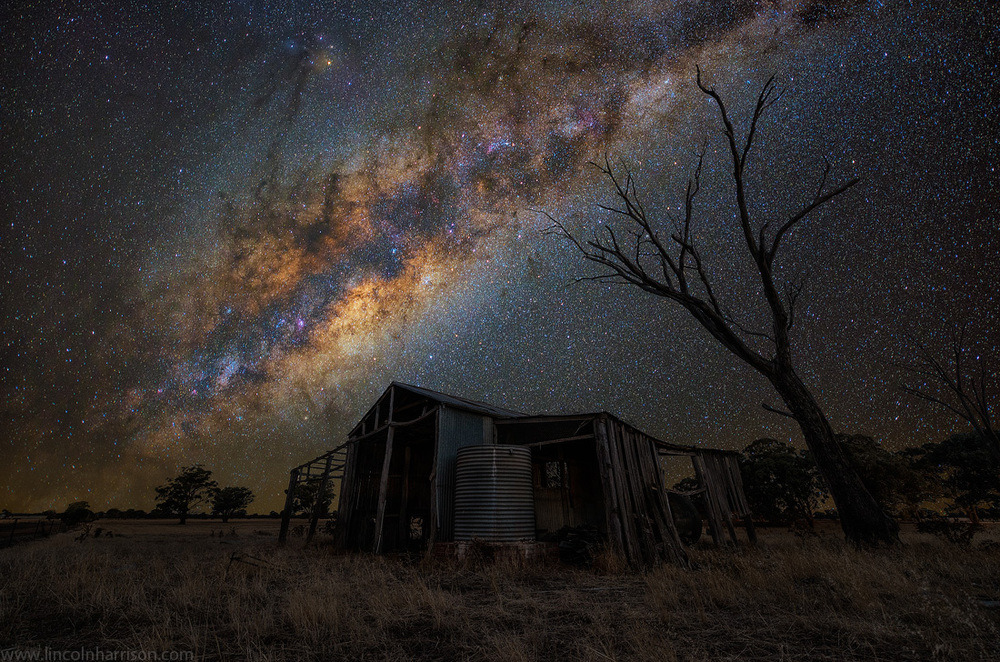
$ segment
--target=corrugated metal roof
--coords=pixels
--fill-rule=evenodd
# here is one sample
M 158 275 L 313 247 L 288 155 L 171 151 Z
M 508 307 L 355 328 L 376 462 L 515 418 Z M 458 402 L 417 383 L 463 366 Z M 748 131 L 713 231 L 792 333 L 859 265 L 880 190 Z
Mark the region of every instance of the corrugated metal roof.
M 609 417 L 650 438 L 662 449 L 684 452 L 704 452 L 726 454 L 731 454 L 736 452 L 697 445 L 685 445 L 667 442 L 647 434 L 620 417 L 605 411 L 570 414 L 534 415 L 498 407 L 487 403 L 468 399 L 397 381 L 393 381 L 380 396 L 376 403 L 393 387 L 405 390 L 417 395 L 457 409 L 493 417 L 499 425 L 504 423 L 519 424 L 542 423 L 547 421 L 592 419 L 604 416 Z M 357 425 L 351 434 L 357 431 Z
M 413 393 L 453 407 L 487 415 L 512 418 L 517 418 L 527 416 L 523 413 L 498 407 L 490 404 L 463 398 L 400 382 L 392 382 L 391 386 L 395 386 L 409 391 Z

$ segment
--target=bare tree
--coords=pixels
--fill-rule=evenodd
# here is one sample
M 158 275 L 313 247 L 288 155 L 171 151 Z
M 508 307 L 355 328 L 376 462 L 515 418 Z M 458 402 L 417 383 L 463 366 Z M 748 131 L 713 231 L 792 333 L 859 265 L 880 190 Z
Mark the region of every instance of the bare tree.
M 802 291 L 802 282 L 776 282 L 774 267 L 783 239 L 812 212 L 857 184 L 858 178 L 828 189 L 827 183 L 830 167 L 828 162 L 813 196 L 796 213 L 776 224 L 753 220 L 747 202 L 745 171 L 761 117 L 781 97 L 772 78 L 765 84 L 757 100 L 746 136 L 739 140 L 724 103 L 714 88 L 704 86 L 699 68 L 697 86 L 718 108 L 731 157 L 737 216 L 749 254 L 759 278 L 766 314 L 758 329 L 739 322 L 722 304 L 691 231 L 695 199 L 699 192 L 704 150 L 685 191 L 683 219 L 675 223 L 674 231 L 665 237 L 648 217 L 629 169 L 618 175 L 607 157 L 600 169 L 612 184 L 617 206 L 599 206 L 626 224 L 624 232 L 610 224 L 591 240 L 582 240 L 553 218 L 553 233 L 570 241 L 584 258 L 605 268 L 600 275 L 578 279 L 624 283 L 681 305 L 724 347 L 767 379 L 788 407 L 787 412 L 765 405 L 768 410 L 791 417 L 797 422 L 835 501 L 846 538 L 856 545 L 893 544 L 898 541 L 898 525 L 875 500 L 839 444 L 830 423 L 808 387 L 796 372 L 790 333 L 795 322 L 796 303 Z
M 902 387 L 904 391 L 948 410 L 969 424 L 980 438 L 986 441 L 991 451 L 1000 458 L 1000 432 L 996 427 L 995 418 L 997 395 L 996 365 L 991 364 L 991 357 L 971 351 L 967 333 L 968 324 L 964 324 L 952 329 L 951 337 L 944 356 L 940 357 L 924 343 L 913 337 L 909 337 L 909 342 L 914 351 L 915 357 L 911 363 L 898 365 L 910 375 L 910 381 Z

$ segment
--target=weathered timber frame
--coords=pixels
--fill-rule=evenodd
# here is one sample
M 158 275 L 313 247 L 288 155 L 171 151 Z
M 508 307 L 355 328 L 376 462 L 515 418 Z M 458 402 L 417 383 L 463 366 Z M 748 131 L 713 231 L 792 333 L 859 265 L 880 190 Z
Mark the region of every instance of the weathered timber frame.
M 535 503 L 540 523 L 550 522 L 552 529 L 583 524 L 594 526 L 633 566 L 644 567 L 667 561 L 687 565 L 687 556 L 674 522 L 662 459 L 667 456 L 690 458 L 699 487 L 687 495 L 700 501 L 714 542 L 721 546 L 737 543 L 734 518 L 743 518 L 751 542 L 756 540 L 734 452 L 667 443 L 644 433 L 608 412 L 573 415 L 533 416 L 394 382 L 351 430 L 344 445 L 292 470 L 279 540 L 285 541 L 296 487 L 308 481 L 338 485 L 338 544 L 346 548 L 377 553 L 420 548 L 430 550 L 435 543 L 453 541 L 454 456 L 459 447 L 480 444 L 510 444 L 531 447 L 536 481 Z M 540 475 L 553 462 L 560 467 L 558 486 L 546 486 Z M 309 540 L 315 532 L 319 513 L 315 508 L 310 518 Z
M 701 501 L 713 540 L 719 547 L 737 543 L 734 518 L 743 519 L 751 544 L 757 541 L 743 489 L 736 453 L 726 451 L 671 444 L 645 434 L 612 414 L 602 412 L 592 414 L 563 416 L 545 416 L 495 420 L 499 443 L 517 443 L 519 437 L 525 440 L 524 445 L 539 449 L 549 449 L 558 445 L 577 446 L 590 443 L 595 450 L 600 477 L 604 515 L 600 528 L 611 543 L 635 565 L 652 565 L 663 561 L 688 562 L 674 522 L 660 458 L 666 456 L 690 458 L 698 483 L 698 489 L 686 495 Z M 547 426 L 555 433 L 547 436 L 542 431 Z M 728 542 L 721 534 L 724 530 L 730 533 Z

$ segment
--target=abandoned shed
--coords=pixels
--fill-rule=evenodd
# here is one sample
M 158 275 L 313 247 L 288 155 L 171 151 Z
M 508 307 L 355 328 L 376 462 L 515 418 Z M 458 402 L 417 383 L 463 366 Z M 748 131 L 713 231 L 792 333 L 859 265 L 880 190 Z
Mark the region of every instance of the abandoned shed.
M 292 470 L 280 536 L 286 538 L 296 490 L 307 484 L 320 493 L 337 484 L 337 539 L 345 548 L 381 552 L 433 549 L 437 545 L 476 539 L 501 543 L 546 539 L 564 527 L 589 527 L 636 565 L 650 565 L 664 560 L 687 561 L 672 505 L 679 503 L 665 486 L 669 461 L 689 461 L 699 486 L 687 495 L 697 501 L 717 545 L 736 540 L 734 518 L 745 518 L 749 537 L 754 534 L 734 452 L 668 443 L 650 436 L 606 412 L 569 415 L 528 415 L 394 381 L 349 433 L 345 444 Z M 315 532 L 320 509 L 314 507 L 308 535 Z

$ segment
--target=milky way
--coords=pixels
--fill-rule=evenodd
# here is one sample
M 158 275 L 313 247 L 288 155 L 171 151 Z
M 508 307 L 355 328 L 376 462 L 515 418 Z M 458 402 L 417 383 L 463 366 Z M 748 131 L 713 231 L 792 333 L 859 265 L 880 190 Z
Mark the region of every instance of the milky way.
M 989 95 L 996 96 L 998 31 L 984 7 L 916 10 L 900 4 L 775 2 L 556 3 L 497 6 L 463 3 L 385 7 L 336 3 L 232 4 L 209 10 L 95 2 L 81 9 L 42 3 L 11 13 L 3 91 L 4 181 L 4 353 L 0 505 L 16 509 L 58 506 L 77 498 L 108 505 L 150 507 L 152 488 L 178 467 L 197 461 L 260 493 L 257 509 L 277 507 L 285 469 L 335 445 L 388 381 L 398 379 L 526 411 L 612 410 L 667 439 L 737 448 L 764 434 L 797 440 L 795 429 L 759 407 L 774 396 L 677 311 L 639 294 L 604 285 L 570 285 L 589 268 L 545 232 L 548 211 L 582 232 L 597 226 L 607 189 L 587 163 L 609 152 L 635 167 L 651 209 L 667 220 L 703 143 L 708 146 L 705 194 L 700 201 L 698 234 L 742 316 L 754 321 L 753 284 L 738 251 L 717 120 L 692 81 L 698 64 L 741 116 L 771 73 L 787 91 L 762 133 L 760 158 L 751 165 L 755 211 L 780 216 L 807 197 L 826 156 L 838 177 L 860 176 L 864 183 L 793 238 L 783 270 L 810 275 L 800 338 L 803 368 L 839 430 L 876 435 L 892 447 L 938 437 L 957 425 L 902 397 L 890 366 L 904 331 L 935 332 L 972 309 L 984 338 L 997 329 L 997 130 Z

